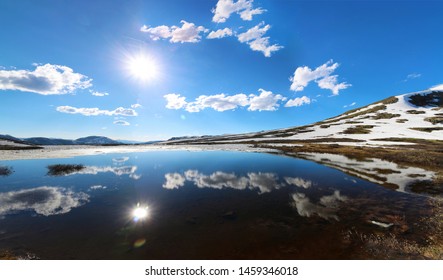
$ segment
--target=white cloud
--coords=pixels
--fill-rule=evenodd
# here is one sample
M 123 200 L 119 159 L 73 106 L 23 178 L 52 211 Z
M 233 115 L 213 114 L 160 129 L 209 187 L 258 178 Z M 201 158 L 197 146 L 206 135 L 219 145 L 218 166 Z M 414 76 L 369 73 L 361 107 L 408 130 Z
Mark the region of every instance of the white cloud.
M 248 111 L 274 111 L 278 108 L 280 100 L 286 100 L 286 98 L 279 94 L 274 94 L 270 91 L 259 89 L 260 93 L 259 95 L 252 94 L 248 95 L 242 93 L 229 96 L 224 94 L 209 95 L 202 95 L 196 98 L 196 100 L 192 102 L 186 102 L 185 97 L 181 97 L 180 94 L 169 94 L 164 96 L 167 102 L 166 108 L 171 109 L 183 109 L 189 112 L 199 112 L 207 108 L 211 108 L 217 111 L 221 112 L 229 110 L 233 110 L 239 107 L 244 107 L 248 106 Z
M 228 36 L 232 36 L 233 34 L 232 30 L 229 28 L 223 28 L 225 29 L 220 29 L 215 31 L 211 31 L 207 37 L 209 39 L 216 39 L 223 38 Z
M 264 25 L 264 22 L 261 23 L 243 33 L 237 35 L 238 40 L 242 43 L 248 44 L 252 50 L 262 52 L 266 57 L 270 57 L 272 53 L 279 50 L 284 47 L 277 45 L 270 45 L 269 41 L 269 37 L 263 37 L 268 30 L 270 29 L 271 25 Z
M 331 75 L 336 69 L 340 65 L 337 63 L 333 63 L 333 60 L 329 60 L 329 61 L 313 70 L 306 66 L 299 67 L 295 70 L 294 75 L 290 79 L 291 83 L 290 89 L 294 91 L 303 91 L 306 86 L 312 81 L 316 82 L 319 87 L 323 89 L 328 89 L 332 91 L 333 95 L 338 95 L 340 90 L 345 89 L 351 86 L 351 84 L 344 83 L 338 83 L 337 79 L 339 75 Z
M 418 73 L 410 73 L 412 74 L 408 74 L 406 79 L 404 80 L 405 82 L 409 80 L 418 78 L 422 76 L 422 74 Z
M 113 122 L 113 124 L 125 126 L 129 126 L 130 124 L 129 122 L 122 120 L 117 120 Z
M 70 190 L 59 187 L 41 186 L 36 188 L 0 193 L 0 216 L 20 211 L 33 211 L 38 214 L 46 216 L 69 213 L 73 208 L 79 207 L 89 201 L 89 196 L 83 192 L 76 193 Z
M 219 94 L 215 95 L 208 96 L 204 95 L 198 97 L 195 102 L 189 103 L 187 105 L 187 111 L 194 112 L 198 112 L 206 108 L 211 108 L 217 111 L 222 112 L 227 110 L 231 110 L 235 109 L 239 106 L 246 106 L 248 103 L 248 97 L 244 94 L 238 94 L 230 96 L 226 96 L 225 94 Z
M 107 96 L 110 94 L 106 92 L 100 92 L 92 90 L 89 90 L 90 93 L 94 96 L 100 97 Z
M 249 29 L 245 32 L 237 35 L 239 41 L 243 43 L 244 43 L 263 37 L 264 34 L 269 30 L 271 26 L 269 24 L 264 26 L 264 22 L 262 22 L 252 28 Z
M 214 22 L 221 23 L 225 22 L 229 18 L 232 13 L 238 13 L 242 19 L 247 21 L 251 21 L 254 15 L 261 14 L 267 10 L 260 8 L 253 8 L 253 0 L 239 0 L 235 2 L 232 0 L 219 0 L 216 5 L 216 7 L 211 11 L 214 15 L 212 21 Z
M 356 102 L 352 102 L 351 104 L 345 105 L 344 104 L 343 108 L 352 107 L 356 105 Z
M 132 104 L 131 107 L 131 108 L 136 109 L 136 108 L 140 108 L 143 106 L 141 104 L 137 103 L 136 104 Z
M 438 90 L 443 91 L 443 84 L 439 84 L 441 85 L 437 85 L 430 88 L 430 90 L 435 90 L 440 91 Z
M 276 111 L 279 106 L 278 102 L 281 100 L 286 100 L 286 98 L 279 94 L 274 94 L 270 91 L 262 90 L 264 89 L 259 89 L 260 93 L 260 95 L 252 95 L 254 94 L 249 95 L 249 106 L 248 110 L 251 111 Z
M 34 71 L 26 70 L 0 70 L 0 90 L 16 90 L 36 93 L 44 95 L 49 95 L 66 94 L 71 93 L 79 89 L 84 89 L 92 86 L 92 80 L 80 73 L 75 73 L 70 67 L 59 65 L 46 64 L 44 65 L 35 65 L 36 67 Z
M 171 37 L 171 28 L 168 26 L 163 25 L 161 26 L 153 27 L 149 27 L 145 25 L 143 25 L 140 30 L 142 32 L 149 33 L 151 39 L 156 40 L 154 41 L 161 39 L 159 38 L 166 39 Z
M 167 103 L 166 108 L 171 109 L 180 109 L 186 106 L 187 102 L 185 101 L 185 97 L 181 97 L 180 94 L 171 93 L 171 94 L 164 95 L 165 100 L 166 98 Z
M 275 189 L 278 189 L 284 185 L 278 182 L 278 175 L 274 173 L 263 173 L 259 172 L 257 173 L 251 172 L 246 175 L 248 176 L 237 176 L 236 174 L 219 171 L 217 171 L 209 175 L 202 174 L 197 170 L 188 170 L 183 173 L 185 174 L 175 173 L 168 173 L 164 175 L 166 180 L 162 188 L 171 189 L 177 189 L 180 187 L 184 186 L 186 181 L 193 182 L 198 188 L 210 188 L 217 189 L 230 188 L 240 190 L 250 189 L 253 190 L 258 189 L 260 194 L 270 192 Z
M 170 38 L 170 43 L 198 43 L 201 39 L 200 32 L 208 32 L 208 30 L 202 26 L 197 26 L 193 23 L 186 22 L 185 20 L 181 20 L 182 25 L 181 27 L 175 26 L 169 27 L 164 25 L 155 27 L 150 27 L 143 25 L 140 30 L 142 32 L 148 33 L 153 40 L 166 39 Z
M 308 97 L 307 96 L 304 96 L 300 97 L 296 97 L 298 98 L 288 100 L 288 101 L 285 105 L 285 107 L 297 107 L 301 106 L 305 104 L 310 104 L 312 100 Z
M 126 116 L 136 116 L 138 115 L 136 111 L 132 109 L 120 107 L 112 111 L 106 110 L 102 110 L 98 108 L 78 108 L 70 106 L 57 106 L 56 110 L 63 113 L 74 114 L 81 114 L 85 116 L 97 116 L 101 115 L 112 116 L 119 116 L 117 115 Z

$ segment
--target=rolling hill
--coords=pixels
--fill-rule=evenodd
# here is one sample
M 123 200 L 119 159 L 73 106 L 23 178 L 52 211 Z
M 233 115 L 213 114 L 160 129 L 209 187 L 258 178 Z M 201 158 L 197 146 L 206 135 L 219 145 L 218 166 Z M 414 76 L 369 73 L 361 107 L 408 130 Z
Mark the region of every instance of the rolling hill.
M 338 116 L 312 124 L 303 126 L 252 133 L 182 139 L 178 138 L 165 142 L 171 144 L 243 143 L 263 143 L 288 144 L 300 142 L 319 143 L 328 143 L 332 142 L 351 145 L 383 145 L 387 143 L 394 143 L 399 144 L 403 141 L 408 142 L 420 140 L 443 140 L 443 91 L 428 91 L 419 92 L 393 96 L 366 106 L 346 112 Z

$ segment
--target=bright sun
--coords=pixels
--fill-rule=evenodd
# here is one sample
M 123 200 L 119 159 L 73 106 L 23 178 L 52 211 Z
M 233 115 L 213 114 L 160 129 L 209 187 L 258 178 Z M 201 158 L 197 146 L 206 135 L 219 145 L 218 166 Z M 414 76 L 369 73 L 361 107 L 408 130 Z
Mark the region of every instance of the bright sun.
M 135 78 L 140 80 L 145 81 L 156 79 L 158 76 L 158 67 L 156 61 L 152 58 L 146 55 L 141 54 L 130 58 L 128 62 L 128 66 L 130 74 Z

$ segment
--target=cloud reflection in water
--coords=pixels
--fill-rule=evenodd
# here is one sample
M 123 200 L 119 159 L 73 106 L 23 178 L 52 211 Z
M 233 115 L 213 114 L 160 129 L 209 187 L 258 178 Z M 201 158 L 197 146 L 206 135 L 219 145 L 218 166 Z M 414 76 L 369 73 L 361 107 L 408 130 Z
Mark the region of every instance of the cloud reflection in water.
M 186 182 L 190 182 L 201 188 L 210 188 L 217 189 L 230 188 L 240 190 L 250 189 L 259 191 L 259 194 L 267 193 L 285 186 L 290 185 L 306 188 L 310 187 L 313 183 L 311 181 L 301 178 L 285 177 L 285 181 L 280 180 L 279 176 L 275 173 L 265 172 L 250 172 L 243 176 L 236 175 L 235 173 L 230 173 L 219 171 L 214 172 L 208 175 L 203 174 L 197 170 L 186 170 L 183 174 L 175 172 L 165 174 L 166 181 L 163 185 L 163 188 L 170 189 L 177 189 L 184 186 Z
M 340 220 L 336 214 L 338 211 L 341 203 L 349 199 L 339 193 L 341 192 L 337 190 L 331 195 L 327 195 L 320 198 L 318 203 L 314 203 L 303 193 L 294 193 L 292 196 L 293 201 L 292 205 L 296 208 L 299 215 L 305 217 L 310 217 L 314 215 L 318 215 L 320 217 L 328 220 L 331 219 Z
M 20 211 L 33 211 L 41 215 L 48 216 L 68 213 L 74 208 L 82 206 L 89 201 L 89 195 L 82 192 L 74 192 L 65 188 L 59 187 L 44 186 L 36 188 L 0 193 L 0 216 Z
M 86 166 L 82 169 L 77 171 L 74 171 L 64 174 L 64 176 L 77 175 L 77 174 L 90 175 L 96 175 L 100 173 L 107 173 L 109 172 L 115 174 L 116 176 L 129 175 L 129 177 L 135 180 L 137 180 L 141 178 L 141 174 L 136 174 L 137 168 L 137 166 Z

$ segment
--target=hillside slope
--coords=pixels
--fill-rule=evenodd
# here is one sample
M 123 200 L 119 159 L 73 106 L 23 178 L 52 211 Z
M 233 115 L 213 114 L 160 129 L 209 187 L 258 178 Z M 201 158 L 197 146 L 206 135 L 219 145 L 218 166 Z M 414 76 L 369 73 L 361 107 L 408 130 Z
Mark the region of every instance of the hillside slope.
M 411 139 L 430 140 L 443 140 L 443 91 L 428 91 L 400 95 L 391 97 L 358 109 L 352 110 L 335 117 L 309 125 L 304 126 L 253 133 L 183 139 L 166 142 L 171 144 L 190 143 L 258 143 L 288 143 L 302 141 L 320 143 L 327 143 L 336 142 L 355 145 L 378 144 L 382 145 L 389 141 L 397 144 L 401 141 L 410 142 Z

